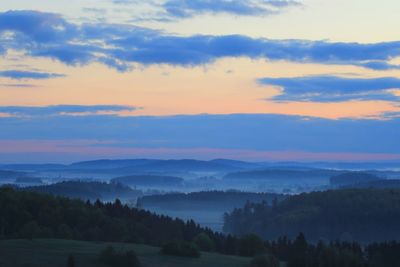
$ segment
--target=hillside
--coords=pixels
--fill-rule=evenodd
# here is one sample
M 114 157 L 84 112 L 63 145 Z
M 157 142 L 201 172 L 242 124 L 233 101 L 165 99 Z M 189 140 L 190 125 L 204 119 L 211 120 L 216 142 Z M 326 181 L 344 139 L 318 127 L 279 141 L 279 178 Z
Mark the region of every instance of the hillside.
M 236 172 L 230 173 L 224 176 L 224 180 L 255 180 L 278 179 L 290 179 L 313 178 L 325 178 L 329 177 L 343 173 L 343 171 L 339 171 L 326 169 L 299 168 L 288 168 L 284 169 L 270 168 L 269 169 L 257 170 Z
M 131 176 L 126 176 L 118 177 L 111 179 L 112 184 L 113 183 L 119 183 L 130 186 L 136 186 L 155 187 L 159 186 L 162 187 L 178 187 L 183 185 L 184 179 L 179 177 L 172 176 L 150 175 L 129 175 Z
M 206 233 L 216 246 L 216 251 L 229 254 L 236 252 L 229 249 L 232 242 L 236 242 L 235 238 L 225 236 L 201 227 L 193 221 L 185 221 L 168 217 L 137 209 L 124 205 L 119 201 L 105 203 L 98 201 L 92 203 L 79 200 L 27 191 L 17 190 L 10 188 L 0 188 L 0 232 L 3 239 L 28 238 L 54 238 L 99 241 L 140 243 L 155 246 L 160 246 L 172 240 L 190 242 L 201 233 Z
M 98 199 L 103 200 L 114 200 L 118 198 L 122 200 L 132 200 L 142 195 L 141 191 L 131 189 L 130 187 L 117 183 L 90 182 L 84 181 L 65 181 L 63 182 L 47 185 L 33 186 L 24 188 L 24 190 L 50 194 L 59 196 L 63 196 L 73 198 L 78 198 L 84 200 L 90 200 L 94 201 Z
M 162 160 L 140 159 L 134 159 L 130 160 L 102 160 L 82 162 L 75 163 L 70 166 L 71 168 L 88 169 L 95 169 L 99 168 L 104 169 L 110 169 L 119 168 L 124 170 L 139 171 L 227 171 L 238 170 L 244 168 L 255 168 L 258 164 L 247 163 L 239 161 L 221 160 L 216 160 L 206 161 L 189 159 L 175 160 Z
M 342 188 L 364 188 L 387 189 L 399 189 L 400 187 L 400 179 L 378 179 L 380 180 L 375 180 L 359 183 L 342 186 Z
M 244 208 L 235 210 L 225 216 L 224 231 L 240 235 L 250 232 L 255 233 L 266 239 L 273 239 L 285 235 L 292 239 L 298 232 L 303 232 L 310 240 L 317 241 L 321 239 L 328 240 L 344 239 L 365 242 L 389 240 L 400 240 L 400 190 L 347 189 L 349 190 L 336 190 L 320 192 L 305 193 L 287 198 L 274 207 L 267 206 L 260 204 L 248 204 Z
M 16 177 L 15 182 L 17 184 L 42 184 L 43 182 L 41 178 L 35 177 L 26 176 Z
M 0 179 L 13 179 L 27 175 L 27 173 L 18 171 L 4 170 L 0 170 Z
M 160 248 L 142 245 L 121 243 L 106 243 L 48 239 L 32 240 L 0 240 L 0 266 L 5 267 L 45 267 L 49 266 L 54 267 L 65 267 L 68 255 L 73 254 L 78 267 L 102 267 L 105 265 L 99 264 L 96 260 L 99 252 L 110 244 L 119 250 L 126 250 L 133 249 L 139 257 L 143 267 L 201 267 L 205 266 L 210 267 L 244 267 L 251 259 L 204 252 L 201 257 L 197 259 L 168 256 L 159 253 Z
M 363 172 L 349 172 L 341 174 L 334 176 L 333 175 L 330 179 L 330 184 L 333 186 L 346 186 L 355 185 L 360 183 L 364 183 L 378 180 L 381 179 L 377 176 L 369 173 Z

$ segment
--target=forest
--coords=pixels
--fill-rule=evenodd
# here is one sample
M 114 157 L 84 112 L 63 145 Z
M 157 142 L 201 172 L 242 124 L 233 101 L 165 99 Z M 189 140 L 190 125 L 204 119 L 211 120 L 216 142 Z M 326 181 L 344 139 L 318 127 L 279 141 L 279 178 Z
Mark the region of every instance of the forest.
M 279 261 L 286 262 L 288 267 L 312 267 L 329 266 L 336 267 L 349 266 L 372 267 L 379 266 L 386 267 L 399 266 L 400 262 L 397 252 L 400 248 L 400 243 L 395 241 L 391 242 L 372 243 L 367 245 L 346 241 L 326 242 L 320 241 L 316 243 L 308 242 L 304 234 L 298 233 L 293 239 L 285 236 L 274 239 L 264 240 L 253 234 L 244 234 L 236 237 L 231 235 L 216 233 L 208 229 L 202 228 L 192 221 L 185 222 L 181 220 L 153 214 L 149 212 L 128 207 L 117 200 L 112 203 L 95 202 L 76 200 L 28 191 L 17 191 L 11 188 L 3 187 L 0 191 L 0 239 L 11 239 L 20 238 L 30 240 L 40 238 L 51 238 L 96 241 L 107 241 L 144 244 L 161 247 L 164 253 L 178 253 L 175 248 L 185 244 L 193 251 L 212 251 L 222 254 L 236 255 L 244 257 L 255 257 L 253 262 L 259 261 L 258 255 L 263 254 L 275 258 Z M 289 199 L 276 206 L 286 206 Z M 201 257 L 201 254 L 194 253 L 195 257 Z M 171 241 L 177 242 L 175 246 Z
M 118 177 L 111 179 L 112 184 L 113 183 L 119 183 L 131 186 L 157 187 L 177 187 L 182 186 L 184 180 L 182 178 L 178 177 L 171 176 L 151 175 L 147 175 L 143 174 L 141 175 L 132 175 L 128 176 Z
M 255 233 L 265 239 L 275 239 L 286 234 L 290 238 L 295 237 L 299 232 L 303 232 L 309 239 L 315 242 L 322 240 L 336 240 L 336 239 L 366 243 L 377 241 L 400 240 L 400 190 L 392 189 L 345 189 L 306 193 L 289 197 L 278 203 L 271 203 L 274 205 L 267 205 L 267 203 L 248 203 L 242 208 L 236 209 L 224 216 L 224 231 L 239 236 L 248 233 Z
M 343 186 L 350 186 L 365 183 L 376 181 L 380 180 L 381 178 L 373 174 L 368 173 L 364 172 L 349 172 L 345 173 L 333 176 L 330 179 L 330 183 L 331 185 L 340 187 Z
M 63 196 L 71 198 L 78 198 L 84 200 L 89 200 L 94 201 L 98 199 L 103 200 L 114 200 L 118 197 L 121 201 L 128 202 L 131 200 L 137 200 L 135 199 L 143 194 L 140 190 L 136 190 L 124 185 L 117 183 L 110 183 L 91 181 L 86 181 L 74 180 L 72 181 L 64 181 L 57 183 L 45 185 L 33 186 L 26 187 L 20 188 L 26 191 L 31 191 L 45 193 L 54 195 L 59 196 Z

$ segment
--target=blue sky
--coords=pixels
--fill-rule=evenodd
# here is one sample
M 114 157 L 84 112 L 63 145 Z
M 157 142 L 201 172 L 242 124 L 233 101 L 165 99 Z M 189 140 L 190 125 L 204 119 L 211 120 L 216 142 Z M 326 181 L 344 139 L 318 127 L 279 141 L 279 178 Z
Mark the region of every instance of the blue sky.
M 104 157 L 218 158 L 223 157 L 252 160 L 400 160 L 400 148 L 398 144 L 400 109 L 400 28 L 400 2 L 393 0 L 377 2 L 372 0 L 336 1 L 308 0 L 149 0 L 79 0 L 62 1 L 42 0 L 3 0 L 0 4 L 0 162 L 30 161 L 35 162 L 53 160 L 59 162 Z

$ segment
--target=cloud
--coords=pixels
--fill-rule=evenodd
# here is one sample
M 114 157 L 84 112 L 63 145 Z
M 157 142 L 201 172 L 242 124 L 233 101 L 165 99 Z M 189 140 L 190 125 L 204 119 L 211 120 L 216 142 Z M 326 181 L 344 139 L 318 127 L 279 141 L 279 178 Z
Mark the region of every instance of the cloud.
M 71 38 L 76 34 L 76 26 L 66 22 L 61 16 L 57 14 L 25 10 L 18 11 L 9 11 L 0 13 L 0 32 L 9 31 L 18 34 L 18 37 L 29 42 L 28 45 L 36 45 L 32 42 L 44 43 L 57 42 Z
M 204 14 L 228 14 L 236 16 L 259 16 L 275 14 L 282 12 L 283 10 L 293 6 L 302 6 L 301 1 L 289 0 L 167 0 L 163 1 L 149 1 L 146 3 L 161 10 L 157 15 L 158 18 L 151 18 L 157 20 L 161 17 L 164 19 L 177 19 L 188 18 Z M 142 2 L 135 0 L 110 0 L 115 4 L 139 4 Z
M 393 67 L 386 62 L 400 55 L 400 42 L 388 42 L 369 44 L 320 41 L 294 40 L 274 40 L 262 38 L 252 38 L 241 35 L 230 35 L 220 36 L 206 35 L 178 36 L 151 29 L 126 25 L 121 25 L 100 23 L 76 25 L 65 21 L 60 15 L 31 11 L 9 11 L 0 14 L 0 40 L 7 49 L 13 49 L 23 52 L 30 56 L 51 58 L 69 65 L 84 65 L 96 62 L 104 64 L 120 71 L 126 71 L 131 69 L 133 64 L 164 64 L 186 66 L 193 66 L 211 63 L 219 59 L 229 57 L 246 57 L 254 59 L 281 60 L 304 63 L 337 64 L 347 64 L 374 69 Z
M 400 79 L 391 77 L 377 78 L 349 78 L 334 76 L 302 76 L 304 77 L 280 78 L 263 78 L 258 80 L 260 84 L 276 86 L 282 89 L 282 94 L 274 97 L 274 100 L 289 101 L 307 101 L 332 102 L 354 100 L 381 100 L 396 101 L 400 100 L 399 96 L 394 95 L 391 89 L 396 89 L 400 88 Z
M 16 83 L 18 84 L 10 84 L 0 83 L 0 87 L 4 87 L 17 88 L 31 88 L 36 87 L 36 85 L 30 84 Z
M 70 44 L 67 43 L 59 45 L 45 46 L 38 47 L 29 51 L 28 55 L 35 57 L 46 57 L 50 58 L 55 59 L 68 65 L 85 65 L 92 62 L 96 61 L 100 61 L 101 57 L 96 58 L 95 53 L 101 49 L 97 47 L 90 45 L 86 45 Z
M 255 0 L 251 1 L 241 0 L 168 0 L 161 6 L 164 8 L 168 15 L 178 18 L 185 18 L 194 16 L 205 13 L 223 13 L 242 16 L 256 16 L 272 14 L 276 13 L 290 6 L 301 6 L 300 2 L 294 1 L 266 0 Z
M 358 65 L 369 69 L 385 71 L 386 70 L 396 70 L 400 69 L 400 65 L 390 64 L 384 61 L 368 61 L 370 62 L 361 63 Z
M 104 141 L 111 140 L 115 141 L 117 147 L 166 148 L 208 148 L 268 151 L 289 151 L 375 153 L 399 153 L 400 147 L 398 140 L 400 133 L 400 118 L 392 116 L 390 120 L 362 119 L 364 120 L 349 119 L 332 120 L 308 117 L 265 114 L 250 114 L 246 115 L 234 114 L 232 115 L 204 115 L 160 117 L 140 116 L 127 117 L 94 115 L 84 116 L 35 116 L 29 119 L 18 117 L 0 118 L 1 129 L 0 134 L 0 140 L 93 140 Z
M 13 79 L 17 80 L 26 79 L 49 79 L 54 78 L 65 77 L 65 75 L 61 74 L 52 73 L 40 72 L 27 71 L 13 70 L 7 70 L 3 71 L 0 71 L 0 77 L 4 77 Z
M 107 9 L 102 8 L 98 8 L 84 7 L 86 8 L 82 8 L 82 10 L 83 12 L 92 13 L 96 15 L 100 15 L 102 16 L 107 14 Z
M 6 114 L 10 117 L 24 118 L 29 117 L 31 118 L 36 117 L 64 116 L 75 116 L 102 115 L 107 114 L 112 115 L 116 115 L 120 112 L 125 111 L 132 111 L 137 108 L 131 106 L 111 105 L 54 105 L 52 106 L 0 106 L 0 113 Z
M 137 0 L 112 0 L 110 1 L 116 4 L 127 4 L 138 3 L 141 1 Z

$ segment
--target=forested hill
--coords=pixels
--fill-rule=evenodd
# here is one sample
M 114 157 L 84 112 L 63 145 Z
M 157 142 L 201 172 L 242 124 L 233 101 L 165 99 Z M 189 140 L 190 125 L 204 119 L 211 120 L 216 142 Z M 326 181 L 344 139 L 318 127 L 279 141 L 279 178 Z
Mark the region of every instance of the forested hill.
M 381 179 L 379 180 L 375 180 L 361 183 L 353 184 L 342 186 L 342 188 L 366 188 L 385 189 L 400 189 L 400 180 L 398 179 Z
M 118 198 L 122 200 L 136 200 L 136 198 L 142 195 L 142 191 L 131 189 L 130 187 L 117 183 L 111 183 L 88 181 L 65 181 L 53 184 L 37 186 L 27 187 L 22 189 L 26 191 L 31 191 L 50 194 L 58 196 L 63 196 L 71 198 L 78 198 L 84 200 L 90 200 L 94 201 L 98 199 L 103 200 L 114 200 Z
M 330 179 L 330 184 L 334 186 L 345 186 L 354 185 L 362 183 L 368 183 L 366 182 L 376 181 L 382 179 L 377 176 L 369 173 L 363 172 L 348 172 L 339 175 L 333 176 Z
M 273 207 L 260 204 L 249 204 L 240 209 L 236 209 L 231 213 L 225 216 L 224 231 L 240 235 L 247 233 L 255 233 L 266 239 L 274 239 L 280 236 L 286 235 L 292 238 L 302 231 L 311 241 L 340 239 L 364 242 L 390 240 L 400 240 L 400 190 L 358 189 L 346 189 L 321 192 L 306 193 L 290 197 Z
M 0 191 L 0 237 L 5 239 L 22 238 L 55 238 L 85 240 L 131 242 L 160 246 L 172 240 L 193 240 L 195 236 L 201 233 L 206 233 L 217 245 L 225 242 L 224 236 L 200 227 L 192 221 L 186 222 L 164 216 L 159 216 L 146 211 L 130 208 L 119 201 L 112 203 L 104 203 L 97 201 L 92 204 L 88 202 L 26 191 L 20 191 L 3 187 Z
M 0 179 L 14 179 L 18 177 L 26 176 L 27 174 L 28 173 L 16 171 L 4 170 L 0 170 Z
M 288 179 L 311 178 L 326 178 L 344 173 L 346 171 L 341 171 L 325 169 L 300 168 L 289 169 L 281 168 L 275 168 L 271 168 L 267 169 L 259 170 L 243 171 L 230 173 L 224 176 L 224 180 L 252 180 L 275 179 Z
M 178 187 L 183 185 L 184 179 L 179 177 L 170 176 L 150 175 L 144 174 L 142 175 L 133 175 L 114 178 L 110 181 L 113 183 L 119 183 L 131 186 L 145 186 L 149 187 L 164 186 L 169 186 Z
M 97 201 L 93 203 L 31 192 L 14 190 L 2 187 L 0 191 L 0 239 L 11 244 L 17 239 L 28 239 L 29 246 L 37 246 L 37 238 L 71 239 L 93 241 L 123 242 L 125 247 L 129 243 L 139 243 L 157 246 L 166 246 L 176 248 L 181 252 L 184 244 L 192 245 L 196 244 L 204 251 L 214 251 L 220 253 L 250 257 L 268 252 L 289 267 L 325 266 L 340 267 L 346 266 L 363 267 L 390 267 L 399 266 L 398 252 L 400 244 L 395 242 L 368 245 L 364 249 L 358 243 L 334 242 L 327 244 L 320 243 L 316 246 L 308 244 L 303 234 L 300 234 L 292 241 L 284 237 L 272 242 L 264 242 L 255 235 L 246 235 L 240 238 L 219 234 L 198 226 L 192 221 L 185 222 L 181 220 L 153 214 L 149 212 L 128 207 L 119 201 L 112 203 L 104 203 Z M 43 260 L 54 261 L 54 254 L 41 250 L 43 254 L 39 255 Z M 204 266 L 204 258 L 191 258 L 190 262 L 198 266 Z M 2 262 L 12 260 L 9 255 L 0 253 Z M 278 210 L 290 204 L 291 200 L 279 205 Z M 266 263 L 262 265 L 250 265 L 253 266 L 276 266 L 280 264 L 271 265 Z M 249 231 L 255 224 L 247 224 Z M 395 195 L 399 192 L 381 192 Z M 307 198 L 300 204 L 308 204 Z M 16 252 L 26 254 L 26 250 Z M 178 260 L 177 256 L 168 258 Z M 10 251 L 7 246 L 3 251 Z M 252 262 L 257 262 L 257 256 Z M 395 198 L 389 195 L 388 199 Z M 59 244 L 58 240 L 52 242 Z M 60 251 L 56 250 L 58 256 Z

